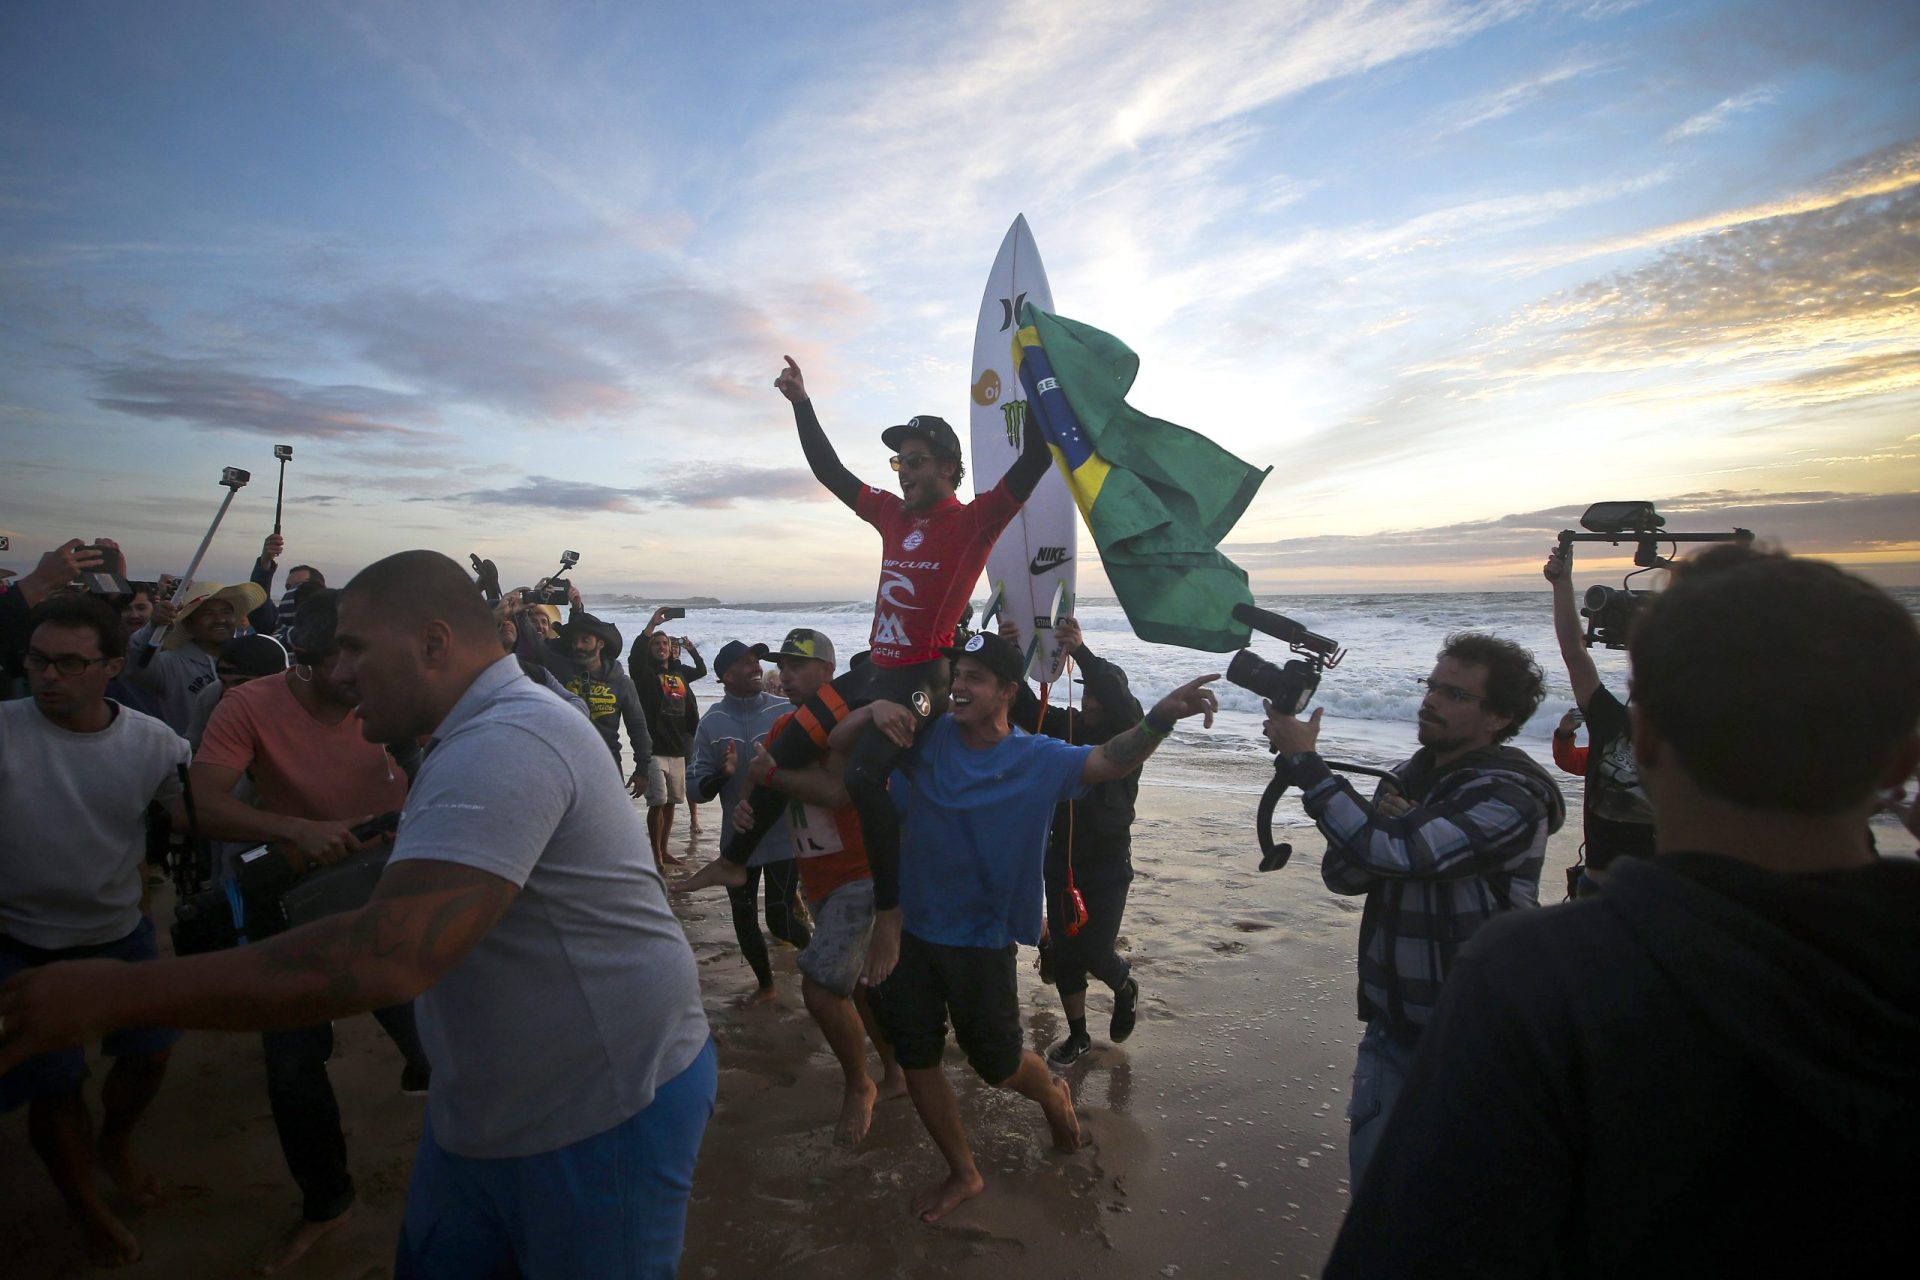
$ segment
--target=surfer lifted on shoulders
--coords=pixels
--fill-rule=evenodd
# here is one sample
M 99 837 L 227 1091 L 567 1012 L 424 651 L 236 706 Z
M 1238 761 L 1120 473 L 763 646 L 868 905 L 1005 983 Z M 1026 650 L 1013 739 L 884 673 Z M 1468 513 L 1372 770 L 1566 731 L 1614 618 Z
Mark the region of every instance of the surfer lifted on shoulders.
M 880 699 L 910 707 L 920 728 L 944 708 L 950 680 L 950 664 L 941 651 L 953 643 L 954 630 L 995 541 L 1045 474 L 1052 457 L 1039 432 L 1028 432 L 1020 455 L 993 489 L 967 504 L 954 495 L 966 473 L 958 437 L 945 420 L 924 414 L 881 433 L 901 482 L 899 495 L 863 483 L 842 464 L 815 415 L 798 364 L 789 356 L 774 385 L 793 405 L 801 446 L 817 480 L 882 535 L 883 552 L 867 663 L 843 674 L 800 709 L 769 750 L 776 768 L 802 768 L 819 756 L 834 725 L 852 709 Z M 873 874 L 877 913 L 898 912 L 899 826 L 886 790 L 887 778 L 904 749 L 881 734 L 867 733 L 849 756 L 845 789 L 857 811 Z M 763 785 L 750 795 L 754 823 L 717 859 L 678 887 L 683 891 L 744 882 L 746 861 L 762 836 L 785 811 L 786 797 Z M 896 960 L 881 946 L 870 957 L 865 979 L 877 983 Z

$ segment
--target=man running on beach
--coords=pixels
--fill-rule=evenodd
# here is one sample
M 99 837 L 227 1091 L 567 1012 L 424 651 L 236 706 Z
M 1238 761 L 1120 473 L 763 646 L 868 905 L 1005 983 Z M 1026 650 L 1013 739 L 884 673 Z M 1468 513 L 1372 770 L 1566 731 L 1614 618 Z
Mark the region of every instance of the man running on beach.
M 811 725 L 798 716 L 769 750 L 779 768 L 798 768 L 817 758 L 833 725 L 851 709 L 882 698 L 908 708 L 917 726 L 928 721 L 944 705 L 951 675 L 944 653 L 994 542 L 1045 474 L 1052 457 L 1039 432 L 1026 432 L 1022 452 L 999 483 L 969 504 L 954 495 L 965 474 L 958 437 L 944 419 L 923 415 L 881 433 L 901 478 L 899 496 L 862 483 L 842 465 L 814 413 L 799 366 L 789 357 L 775 385 L 792 403 L 801 443 L 816 479 L 883 536 L 883 555 L 870 642 L 871 661 L 841 677 L 808 704 Z M 872 872 L 877 910 L 898 928 L 899 825 L 886 792 L 887 777 L 907 744 L 873 733 L 852 747 L 845 777 L 848 798 L 857 810 Z M 761 788 L 752 797 L 755 822 L 724 854 L 678 887 L 684 891 L 742 882 L 751 850 L 785 810 L 783 798 Z M 883 978 L 892 958 L 879 953 L 869 962 L 868 980 Z
M 914 1213 L 935 1222 L 985 1189 L 941 1063 L 948 1022 L 972 1066 L 987 1084 L 1023 1094 L 1043 1108 L 1057 1148 L 1070 1152 L 1079 1146 L 1079 1127 L 1067 1082 L 1053 1078 L 1039 1056 L 1024 1047 L 1015 966 L 1015 943 L 1036 944 L 1041 925 L 1042 867 L 1054 806 L 1102 783 L 1136 772 L 1179 720 L 1200 713 L 1210 726 L 1217 704 L 1207 674 L 1163 697 L 1139 724 L 1097 746 L 1076 746 L 1011 727 L 1007 716 L 1026 664 L 1020 649 L 996 634 L 980 634 L 945 654 L 954 660 L 950 710 L 914 739 L 919 717 L 903 704 L 881 700 L 850 715 L 829 738 L 836 751 L 870 723 L 905 755 L 892 783 L 904 819 L 899 910 L 880 913 L 873 947 L 899 957 L 888 978 L 870 991 L 874 1011 L 902 1066 L 916 1110 L 948 1164 L 948 1177 L 913 1200 Z M 755 761 L 770 786 L 812 803 L 833 803 L 838 784 L 827 769 L 785 770 Z

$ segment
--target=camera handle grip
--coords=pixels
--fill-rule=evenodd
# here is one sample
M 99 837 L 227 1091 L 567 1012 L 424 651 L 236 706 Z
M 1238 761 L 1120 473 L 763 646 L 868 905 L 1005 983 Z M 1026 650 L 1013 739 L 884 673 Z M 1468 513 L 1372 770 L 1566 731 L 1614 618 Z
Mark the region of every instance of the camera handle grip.
M 1263 872 L 1276 871 L 1286 866 L 1292 854 L 1292 845 L 1287 842 L 1276 842 L 1273 836 L 1272 821 L 1277 805 L 1291 785 L 1290 766 L 1283 755 L 1274 758 L 1275 776 L 1268 784 L 1260 800 L 1256 813 L 1256 834 L 1262 853 L 1259 870 Z

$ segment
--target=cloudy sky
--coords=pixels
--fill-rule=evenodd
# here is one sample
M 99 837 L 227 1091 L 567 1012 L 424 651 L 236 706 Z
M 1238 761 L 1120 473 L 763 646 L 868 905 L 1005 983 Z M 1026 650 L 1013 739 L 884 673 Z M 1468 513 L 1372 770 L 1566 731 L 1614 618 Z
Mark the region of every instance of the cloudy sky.
M 1552 534 L 1596 499 L 1653 498 L 1676 528 L 1752 527 L 1759 535 L 1865 567 L 1888 584 L 1920 584 L 1920 4 L 1881 3 L 1402 2 L 769 4 L 12 2 L 0 14 L 0 515 L 13 569 L 67 536 L 117 536 L 142 574 L 183 565 L 217 504 L 223 464 L 253 470 L 208 567 L 233 577 L 272 522 L 274 443 L 294 445 L 286 516 L 291 555 L 338 573 L 410 545 L 490 555 L 518 582 L 577 547 L 591 588 L 734 599 L 860 598 L 872 589 L 876 540 L 808 477 L 773 378 L 785 353 L 801 361 L 828 431 L 856 473 L 888 480 L 877 429 L 923 411 L 964 425 L 974 318 L 993 253 L 1016 213 L 1033 226 L 1059 311 L 1118 334 L 1142 355 L 1135 405 L 1204 432 L 1273 474 L 1227 545 L 1262 591 L 1525 586 Z

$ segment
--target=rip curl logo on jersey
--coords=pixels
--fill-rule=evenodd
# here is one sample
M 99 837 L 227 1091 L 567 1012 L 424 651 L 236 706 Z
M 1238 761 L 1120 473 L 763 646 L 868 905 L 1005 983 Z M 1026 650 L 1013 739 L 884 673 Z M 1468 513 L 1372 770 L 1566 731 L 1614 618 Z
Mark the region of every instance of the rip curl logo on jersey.
M 907 534 L 902 540 L 901 546 L 904 551 L 910 552 L 918 549 L 924 541 L 924 532 L 916 528 Z
M 903 593 L 910 599 L 915 593 L 914 583 L 906 574 L 890 569 L 883 569 L 882 582 L 879 591 L 879 598 L 882 603 L 890 607 L 912 611 L 917 611 L 919 607 L 899 598 L 897 593 Z
M 912 701 L 914 710 L 919 717 L 926 718 L 931 715 L 931 700 L 925 691 L 917 691 L 913 694 Z

